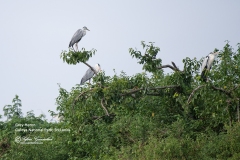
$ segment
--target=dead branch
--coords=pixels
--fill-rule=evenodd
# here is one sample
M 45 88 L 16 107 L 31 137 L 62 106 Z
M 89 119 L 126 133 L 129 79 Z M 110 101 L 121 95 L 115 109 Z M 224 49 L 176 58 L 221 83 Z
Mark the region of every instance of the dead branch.
M 173 70 L 174 71 L 181 71 L 182 73 L 182 71 L 178 69 L 178 68 L 174 62 L 170 62 L 173 64 L 171 65 L 163 65 L 159 67 L 156 68 L 158 69 L 169 68 Z M 172 67 L 172 65 L 173 65 L 173 66 Z
M 159 67 L 156 68 L 159 69 L 166 68 L 170 68 L 174 71 L 176 71 L 178 70 L 174 67 L 170 65 L 163 65 Z
M 189 104 L 191 100 L 192 97 L 197 90 L 207 85 L 202 85 L 200 86 L 199 86 L 193 90 L 188 99 L 187 103 Z
M 179 71 L 180 71 L 174 62 L 171 62 L 175 68 Z
M 108 117 L 109 115 L 109 114 L 107 110 L 103 104 L 104 97 L 103 99 L 102 97 L 101 101 L 101 105 L 102 107 L 105 111 L 107 115 Z

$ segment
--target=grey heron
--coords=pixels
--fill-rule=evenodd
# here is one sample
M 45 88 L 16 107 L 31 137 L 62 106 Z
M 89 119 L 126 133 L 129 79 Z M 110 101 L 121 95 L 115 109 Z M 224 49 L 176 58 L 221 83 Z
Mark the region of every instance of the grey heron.
M 81 80 L 80 85 L 83 85 L 88 79 L 89 81 L 90 84 L 90 80 L 94 75 L 94 71 L 93 72 L 91 68 L 89 68 L 84 75 Z M 101 71 L 101 69 L 100 64 L 96 64 L 94 69 L 95 69 L 95 70 L 97 73 Z
M 204 81 L 208 80 L 206 78 L 206 71 L 209 71 L 211 69 L 213 61 L 214 61 L 216 55 L 219 54 L 218 50 L 213 53 L 214 52 L 212 52 L 207 55 L 204 60 L 202 64 L 202 68 L 201 77 Z
M 74 43 L 78 52 L 78 43 L 82 38 L 83 37 L 86 35 L 86 30 L 91 31 L 85 26 L 84 25 L 83 29 L 78 29 L 73 36 L 69 44 L 69 47 L 72 47 L 74 49 L 73 45 L 74 47 Z

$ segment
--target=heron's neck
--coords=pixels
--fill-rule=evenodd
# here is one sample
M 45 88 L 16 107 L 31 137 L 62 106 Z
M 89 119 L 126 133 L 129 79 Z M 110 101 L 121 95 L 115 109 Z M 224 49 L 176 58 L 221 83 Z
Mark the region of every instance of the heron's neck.
M 87 35 L 86 34 L 86 30 L 84 28 L 83 30 L 83 36 Z

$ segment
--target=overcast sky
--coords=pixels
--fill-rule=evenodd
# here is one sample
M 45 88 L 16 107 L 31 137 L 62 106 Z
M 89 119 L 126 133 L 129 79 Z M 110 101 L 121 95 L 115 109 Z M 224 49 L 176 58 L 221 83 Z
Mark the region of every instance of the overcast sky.
M 125 0 L 117 1 L 105 0 L 99 1 L 95 0 L 83 1 L 79 0 L 73 1 L 52 0 L 52 1 L 29 1 L 24 0 L 18 1 L 12 1 L 0 0 L 0 72 L 0 109 L 8 104 L 12 104 L 12 100 L 16 94 L 21 98 L 24 115 L 27 111 L 34 110 L 37 116 L 43 112 L 50 119 L 48 110 L 56 110 L 55 100 L 58 95 L 58 82 L 64 88 L 69 91 L 74 86 L 79 83 L 87 68 L 84 64 L 70 65 L 63 63 L 60 57 L 61 50 L 68 50 L 69 43 L 73 35 L 77 29 L 87 26 L 90 30 L 86 35 L 79 43 L 79 48 L 85 47 L 87 51 L 93 48 L 97 49 L 96 55 L 87 62 L 91 65 L 99 63 L 106 74 L 111 76 L 114 74 L 113 69 L 118 73 L 123 70 L 129 75 L 142 72 L 142 66 L 136 63 L 138 62 L 130 56 L 128 49 L 132 47 L 141 50 L 141 41 L 154 42 L 161 50 L 157 57 L 162 59 L 164 64 L 168 64 L 173 60 L 179 68 L 183 68 L 182 59 L 186 57 L 194 58 L 195 57 L 199 59 L 215 49 L 214 48 L 222 49 L 226 43 L 225 40 L 229 40 L 233 48 L 237 49 L 237 45 L 240 41 L 240 0 L 204 0 L 200 1 L 182 0 L 167 0 L 163 1 L 159 0 Z M 2 108 L 0 114 L 3 115 Z M 172 72 L 167 69 L 166 72 Z

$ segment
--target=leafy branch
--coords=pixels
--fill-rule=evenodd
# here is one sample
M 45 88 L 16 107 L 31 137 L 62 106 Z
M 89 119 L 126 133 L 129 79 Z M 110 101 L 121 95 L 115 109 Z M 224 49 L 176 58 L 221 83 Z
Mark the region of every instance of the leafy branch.
M 68 63 L 66 64 L 71 64 L 76 65 L 77 63 L 84 62 L 88 61 L 90 57 L 91 58 L 94 54 L 95 56 L 96 49 L 89 50 L 91 51 L 86 51 L 85 48 L 82 48 L 82 50 L 77 52 L 71 51 L 73 50 L 66 51 L 62 51 L 61 55 L 59 56 L 64 60 L 62 61 Z
M 233 89 L 234 90 L 239 86 L 240 86 L 240 85 L 239 85 L 238 85 L 231 90 L 229 91 L 223 89 L 215 86 L 213 85 L 211 85 L 211 87 L 213 90 L 217 90 L 225 94 L 231 98 L 233 98 L 232 93 Z M 193 90 L 188 99 L 187 103 L 189 104 L 192 98 L 192 97 L 197 90 L 207 85 L 202 85 L 200 86 L 199 86 Z
M 202 85 L 200 86 L 199 86 L 193 90 L 188 99 L 187 103 L 189 104 L 192 98 L 192 97 L 197 90 L 207 85 Z

